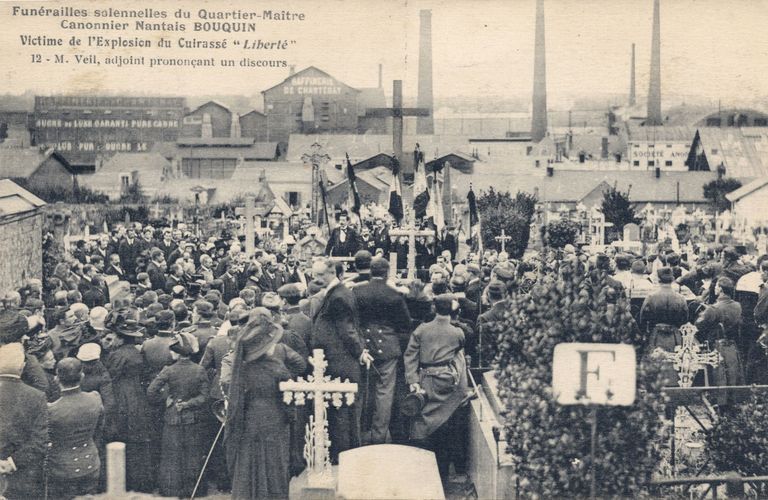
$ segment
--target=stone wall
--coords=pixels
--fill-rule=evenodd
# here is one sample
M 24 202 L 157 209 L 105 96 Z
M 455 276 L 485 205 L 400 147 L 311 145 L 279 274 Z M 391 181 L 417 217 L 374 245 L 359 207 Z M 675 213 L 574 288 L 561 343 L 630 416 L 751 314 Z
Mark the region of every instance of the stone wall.
M 9 218 L 8 222 L 0 221 L 0 290 L 4 291 L 20 287 L 25 280 L 32 278 L 42 279 L 42 236 L 43 216 L 42 212 L 36 211 L 33 215 L 25 214 Z

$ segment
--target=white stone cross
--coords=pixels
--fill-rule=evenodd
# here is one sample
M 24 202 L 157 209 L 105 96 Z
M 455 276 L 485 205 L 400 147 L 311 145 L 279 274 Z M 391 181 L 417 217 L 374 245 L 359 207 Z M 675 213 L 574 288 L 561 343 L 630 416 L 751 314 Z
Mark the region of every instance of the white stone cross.
M 493 240 L 499 241 L 501 244 L 501 252 L 506 252 L 505 248 L 506 242 L 511 240 L 513 238 L 510 236 L 506 235 L 505 231 L 503 228 L 501 231 L 501 235 L 493 238 L 495 239 Z
M 323 349 L 314 349 L 313 354 L 309 359 L 310 364 L 314 367 L 313 374 L 308 376 L 306 380 L 302 377 L 295 381 L 285 381 L 279 383 L 279 389 L 284 392 L 284 403 L 289 404 L 294 400 L 296 405 L 304 405 L 307 399 L 314 399 L 314 417 L 310 417 L 306 430 L 304 457 L 307 463 L 307 479 L 309 487 L 327 487 L 333 483 L 333 479 L 329 453 L 330 439 L 328 433 L 327 410 L 329 399 L 335 408 L 340 408 L 344 402 L 343 396 L 347 405 L 353 405 L 358 385 L 347 380 L 343 382 L 338 378 L 331 380 L 330 376 L 324 374 L 328 364 L 324 357 Z
M 695 336 L 698 330 L 692 323 L 687 323 L 680 328 L 682 339 L 681 345 L 675 346 L 674 353 L 665 353 L 666 360 L 673 362 L 673 367 L 678 373 L 680 387 L 691 387 L 696 374 L 708 365 L 715 367 L 719 365 L 721 357 L 718 351 L 703 352 L 700 344 L 696 341 Z
M 434 236 L 435 234 L 434 230 L 420 230 L 412 226 L 389 230 L 389 234 L 396 237 L 403 236 L 408 236 L 408 257 L 407 262 L 408 274 L 408 278 L 411 279 L 415 277 L 416 261 L 416 255 L 415 240 L 417 236 Z M 395 262 L 395 267 L 397 259 L 395 255 L 390 262 Z

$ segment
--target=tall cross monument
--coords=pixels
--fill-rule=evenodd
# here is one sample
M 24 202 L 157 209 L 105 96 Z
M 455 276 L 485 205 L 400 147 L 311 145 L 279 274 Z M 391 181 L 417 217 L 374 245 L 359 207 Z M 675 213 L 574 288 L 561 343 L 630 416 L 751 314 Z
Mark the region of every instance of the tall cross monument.
M 425 117 L 430 115 L 430 110 L 426 108 L 403 108 L 402 84 L 402 80 L 393 80 L 393 103 L 391 108 L 374 108 L 366 110 L 366 117 L 393 117 L 393 148 L 394 154 L 401 165 L 400 174 L 400 179 L 402 184 L 404 170 L 407 169 L 407 173 L 412 176 L 413 172 L 413 167 L 410 162 L 406 162 L 403 153 L 403 118 L 407 116 Z

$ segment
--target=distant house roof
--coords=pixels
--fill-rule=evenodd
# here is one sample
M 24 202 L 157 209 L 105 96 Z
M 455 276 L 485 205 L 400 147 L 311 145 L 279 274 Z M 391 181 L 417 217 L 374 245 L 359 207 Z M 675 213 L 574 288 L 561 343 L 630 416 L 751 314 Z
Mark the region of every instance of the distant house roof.
M 302 155 L 310 151 L 312 145 L 316 142 L 322 145 L 324 152 L 334 160 L 344 160 L 347 152 L 354 163 L 381 153 L 393 154 L 392 134 L 330 134 L 318 135 L 290 134 L 287 156 L 287 161 L 301 161 Z M 443 135 L 404 135 L 403 140 L 404 155 L 410 155 L 418 142 L 425 155 L 425 159 L 430 160 L 442 153 L 469 148 L 469 140 L 467 136 Z
M 363 181 L 379 191 L 389 190 L 390 186 L 390 181 L 392 177 L 392 172 L 388 167 L 381 166 L 368 170 L 362 171 L 356 175 L 358 181 Z M 328 188 L 328 192 L 335 191 L 341 189 L 348 189 L 348 180 L 346 177 Z
M 441 156 L 425 163 L 426 169 L 428 171 L 433 171 L 435 167 L 439 165 L 441 166 L 448 162 L 450 163 L 454 157 L 470 164 L 469 168 L 464 168 L 462 163 L 462 168 L 457 168 L 457 166 L 452 164 L 453 167 L 466 174 L 471 174 L 474 170 L 473 166 L 477 159 L 467 154 L 457 151 L 442 155 Z
M 48 158 L 53 157 L 58 161 L 71 173 L 72 169 L 68 161 L 60 154 L 52 150 L 42 151 L 38 148 L 2 148 L 0 151 L 0 178 L 16 177 L 23 178 L 28 178 L 34 174 L 38 169 Z
M 768 176 L 768 127 L 733 128 L 700 127 L 698 131 L 691 151 L 696 153 L 698 146 L 706 157 L 711 170 L 713 170 L 722 163 L 726 168 L 726 172 L 729 177 L 746 178 L 754 178 Z
M 241 119 L 250 115 L 253 114 L 257 115 L 261 117 L 265 117 L 266 115 L 263 113 L 257 110 L 252 110 L 248 112 L 241 115 L 240 116 Z
M 8 216 L 28 212 L 39 208 L 46 204 L 43 200 L 37 197 L 28 191 L 22 188 L 12 181 L 8 179 L 2 179 L 0 182 L 0 216 Z
M 493 187 L 497 190 L 521 191 L 532 193 L 538 188 L 540 201 L 562 203 L 577 202 L 583 199 L 604 183 L 610 186 L 616 185 L 622 192 L 630 191 L 629 197 L 632 203 L 677 203 L 704 203 L 703 185 L 717 178 L 717 174 L 712 172 L 661 172 L 661 177 L 656 179 L 653 171 L 628 171 L 624 170 L 606 171 L 555 171 L 552 177 L 537 175 L 523 175 L 495 170 L 483 171 L 481 163 L 472 175 L 452 175 L 451 182 L 456 186 L 459 196 L 466 196 L 470 182 L 475 192 Z
M 311 174 L 311 167 L 302 163 L 288 163 L 284 162 L 264 163 L 253 164 L 255 163 L 244 162 L 236 167 L 234 172 L 230 180 L 245 187 L 249 184 L 254 182 L 258 182 L 263 171 L 268 182 L 277 183 L 306 183 L 311 182 L 310 178 Z
M 239 147 L 254 145 L 254 138 L 240 137 L 212 137 L 208 138 L 194 137 L 182 137 L 177 140 L 177 144 L 180 146 L 191 147 L 216 146 L 226 146 Z
M 358 116 L 364 116 L 367 109 L 378 108 L 382 108 L 388 106 L 383 88 L 361 88 L 357 98 L 358 110 Z
M 696 133 L 696 128 L 691 126 L 643 126 L 629 122 L 628 121 L 626 126 L 628 141 L 649 142 L 662 142 L 666 141 L 673 142 L 682 142 L 691 143 Z
M 732 202 L 736 202 L 743 198 L 760 189 L 767 185 L 768 185 L 768 177 L 763 177 L 756 179 L 749 183 L 725 195 L 728 200 Z
M 221 138 L 223 144 L 201 144 L 197 143 L 185 145 L 189 139 L 184 139 L 185 143 L 155 143 L 151 150 L 170 160 L 177 157 L 182 158 L 241 159 L 245 161 L 271 161 L 276 159 L 278 155 L 278 142 L 253 142 L 252 138 L 233 139 L 229 138 Z M 215 142 L 215 139 L 206 139 L 202 142 Z
M 218 101 L 214 100 L 210 100 L 202 104 L 185 115 L 187 116 L 192 114 L 196 112 L 202 108 L 210 104 L 220 107 L 227 111 L 228 112 L 232 113 L 231 112 L 230 108 L 226 105 Z
M 260 92 L 264 94 L 282 85 L 292 79 L 298 77 L 303 76 L 303 74 L 311 71 L 315 71 L 323 75 L 338 81 L 338 80 L 328 73 L 314 66 L 310 66 L 287 77 L 277 84 Z M 348 85 L 339 82 L 356 92 L 361 92 L 357 89 L 353 88 Z

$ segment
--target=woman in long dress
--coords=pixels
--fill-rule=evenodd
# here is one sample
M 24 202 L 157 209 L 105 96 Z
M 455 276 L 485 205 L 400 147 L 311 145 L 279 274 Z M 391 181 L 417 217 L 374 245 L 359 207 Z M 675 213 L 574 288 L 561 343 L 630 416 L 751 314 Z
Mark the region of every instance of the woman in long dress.
M 229 392 L 229 403 L 225 433 L 227 462 L 232 480 L 232 499 L 286 498 L 288 494 L 290 445 L 290 430 L 289 409 L 282 399 L 278 382 L 291 379 L 291 373 L 284 364 L 282 353 L 275 353 L 275 347 L 282 336 L 282 328 L 270 320 L 268 313 L 264 315 L 252 313 L 250 322 L 243 327 L 236 345 Z
M 191 333 L 181 332 L 170 346 L 171 351 L 177 356 L 177 360 L 172 364 L 163 368 L 148 388 L 148 396 L 156 400 L 160 399 L 165 402 L 164 424 L 162 435 L 162 451 L 158 479 L 160 494 L 166 496 L 189 497 L 194 489 L 197 477 L 203 465 L 208 445 L 206 438 L 209 384 L 206 372 L 202 367 L 189 359 L 199 350 L 196 339 Z M 204 485 L 197 493 L 205 495 Z

